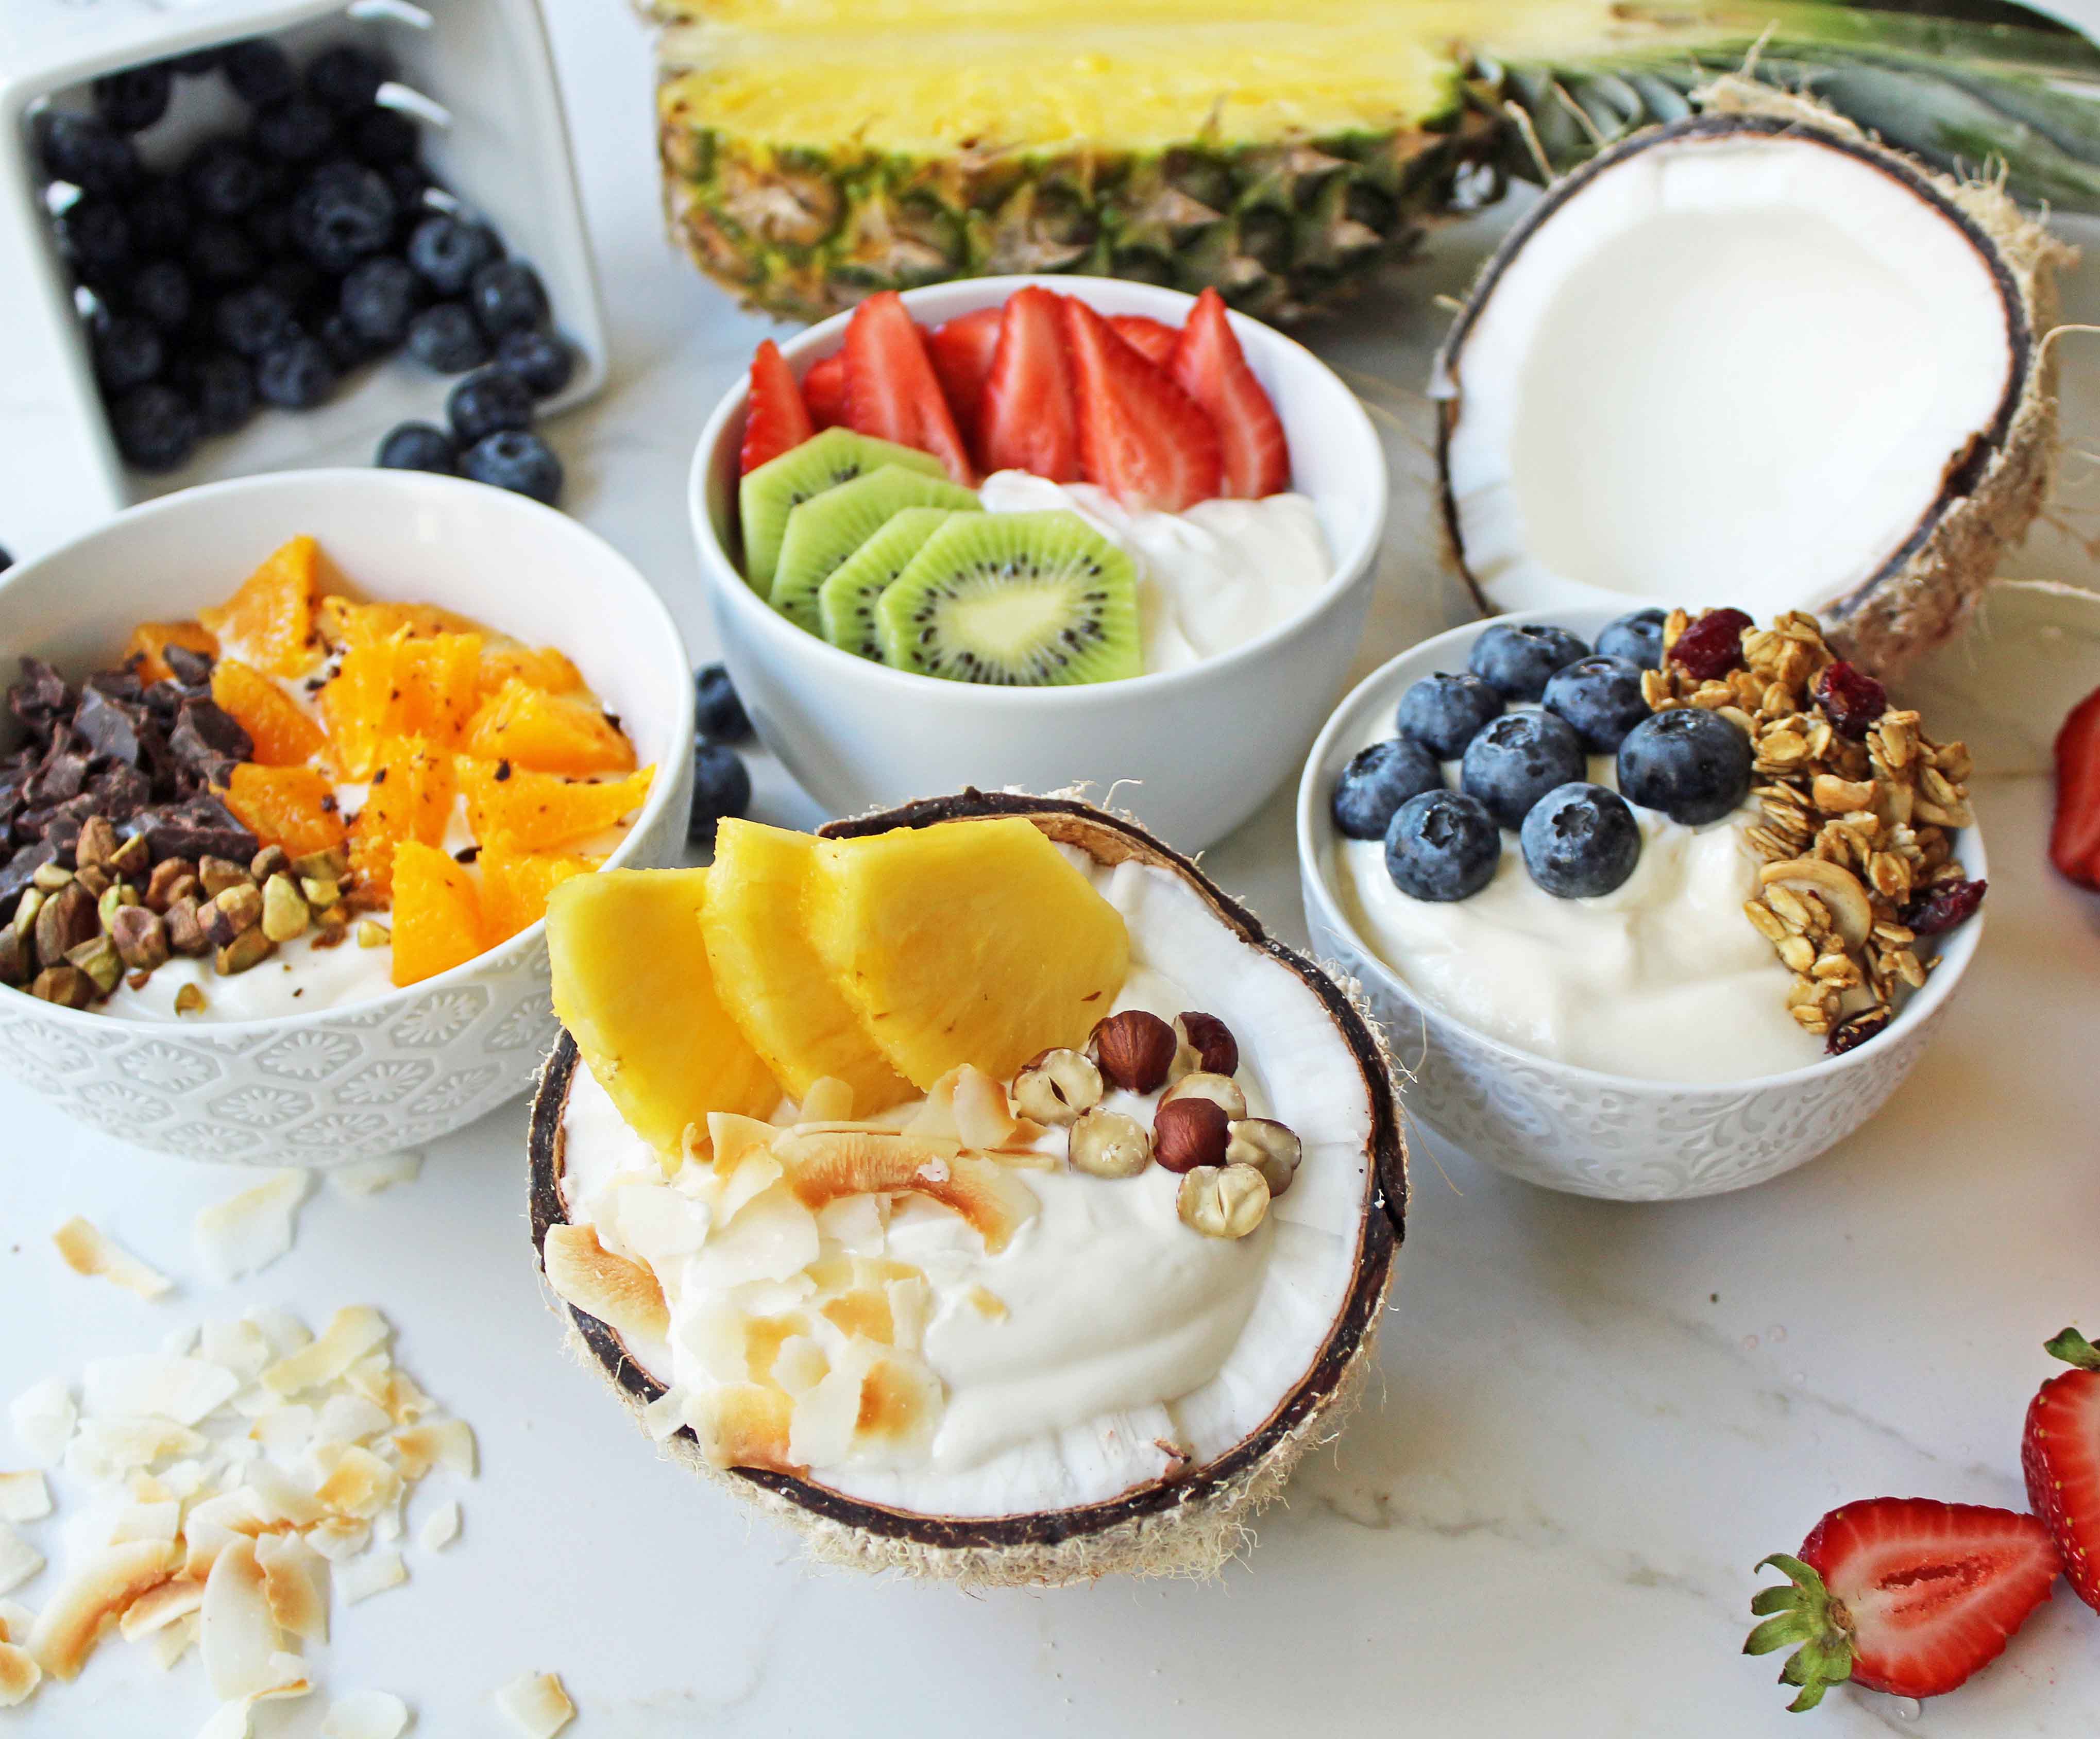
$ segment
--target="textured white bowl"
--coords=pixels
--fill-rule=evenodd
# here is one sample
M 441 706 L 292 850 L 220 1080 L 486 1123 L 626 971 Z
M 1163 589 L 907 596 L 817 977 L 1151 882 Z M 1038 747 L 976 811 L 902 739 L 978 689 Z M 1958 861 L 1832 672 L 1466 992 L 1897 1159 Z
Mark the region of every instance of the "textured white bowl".
M 611 547 L 575 522 L 520 496 L 455 478 L 400 471 L 342 469 L 277 473 L 192 489 L 140 506 L 0 579 L 0 645 L 46 658 L 74 680 L 114 660 L 137 621 L 181 619 L 225 599 L 267 553 L 293 535 L 311 533 L 355 588 L 376 598 L 435 601 L 530 642 L 564 650 L 660 773 L 633 827 L 607 861 L 648 866 L 673 861 L 682 843 L 690 788 L 693 699 L 690 666 L 676 626 L 643 577 Z M 0 1068 L 86 1121 L 138 1145 L 202 1160 L 320 1166 L 386 1153 L 458 1129 L 527 1088 L 555 1035 L 543 926 L 536 923 L 496 949 L 422 983 L 344 1008 L 245 1021 L 154 1023 L 62 1008 L 0 988 Z
M 1785 1073 L 1726 1082 L 1678 1083 L 1607 1074 L 1540 1057 L 1486 1035 L 1437 1009 L 1376 956 L 1339 899 L 1340 842 L 1329 816 L 1331 786 L 1349 757 L 1374 731 L 1391 735 L 1399 698 L 1415 680 L 1437 670 L 1462 670 L 1485 621 L 1435 636 L 1381 667 L 1348 696 L 1321 733 L 1305 766 L 1298 797 L 1299 857 L 1306 917 L 1315 956 L 1358 980 L 1412 1076 L 1403 1094 L 1406 1111 L 1432 1134 L 1513 1175 L 1551 1189 L 1620 1200 L 1657 1201 L 1719 1193 L 1764 1182 L 1815 1157 L 1865 1123 L 1908 1076 L 1939 1025 L 1979 940 L 1980 915 L 1947 937 L 1942 963 L 1882 1035 L 1853 1051 Z M 1591 605 L 1511 614 L 1496 621 L 1556 623 L 1589 639 L 1621 611 Z M 1973 878 L 1987 873 L 1978 829 L 1959 834 L 1958 856 Z
M 1295 486 L 1316 500 L 1336 566 L 1326 587 L 1298 616 L 1229 653 L 1194 666 L 1114 683 L 1061 689 L 1008 689 L 952 682 L 893 670 L 834 648 L 779 615 L 745 583 L 733 555 L 732 521 L 747 390 L 741 382 L 716 409 L 700 438 L 690 480 L 692 524 L 726 661 L 761 737 L 818 802 L 834 814 L 849 814 L 965 786 L 1049 792 L 1086 781 L 1185 852 L 1198 850 L 1229 832 L 1254 812 L 1296 764 L 1348 669 L 1368 610 L 1388 491 L 1385 460 L 1369 417 L 1339 378 L 1300 346 L 1257 321 L 1232 316 L 1250 363 L 1275 403 L 1291 447 Z M 904 293 L 920 323 L 932 326 L 1039 282 L 1109 313 L 1132 313 L 1180 324 L 1193 299 L 1179 292 L 1123 281 L 1063 276 L 971 280 Z M 798 375 L 842 345 L 846 315 L 810 328 L 782 346 Z

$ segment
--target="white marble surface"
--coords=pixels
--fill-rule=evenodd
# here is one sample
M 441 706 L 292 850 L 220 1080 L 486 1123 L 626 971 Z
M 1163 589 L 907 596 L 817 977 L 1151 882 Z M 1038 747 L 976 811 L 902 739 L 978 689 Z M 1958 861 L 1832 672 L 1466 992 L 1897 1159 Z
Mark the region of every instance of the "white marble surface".
M 1995 869 L 1990 931 L 1943 1043 L 1881 1119 L 1815 1166 L 1749 1195 L 1669 1208 L 1622 1208 L 1545 1195 L 1462 1160 L 1417 1160 L 1411 1222 L 1373 1396 L 1336 1448 L 1308 1464 L 1246 1562 L 1213 1587 L 1127 1585 L 981 1597 L 805 1570 L 787 1538 L 663 1462 L 560 1346 L 528 1261 L 519 1105 L 429 1151 L 421 1181 L 360 1204 L 320 1189 L 303 1208 L 297 1248 L 263 1275 L 225 1289 L 206 1285 L 189 1242 L 190 1216 L 242 1178 L 131 1153 L 11 1090 L 0 1162 L 0 1393 L 157 1341 L 176 1324 L 280 1301 L 319 1321 L 340 1303 L 377 1301 L 399 1326 L 402 1361 L 479 1429 L 484 1471 L 463 1491 L 434 1477 L 410 1516 L 462 1495 L 465 1533 L 441 1556 L 409 1551 L 410 1584 L 337 1615 L 335 1641 L 313 1655 L 329 1687 L 391 1688 L 417 1707 L 426 1735 L 501 1734 L 488 1692 L 527 1667 L 559 1670 L 583 1711 L 576 1734 L 1334 1734 L 1755 1736 L 1792 1731 L 1771 1663 L 1739 1656 L 1756 1559 L 1787 1547 L 1833 1503 L 1882 1492 L 2017 1504 L 2021 1413 L 2048 1366 L 2038 1344 L 2067 1320 L 2100 1321 L 2100 1199 L 2091 1157 L 2100 1097 L 2089 1039 L 2100 993 L 2100 911 L 2046 871 L 2045 783 L 2010 777 L 1979 793 Z M 602 0 L 554 0 L 554 22 L 616 337 L 611 389 L 555 432 L 572 473 L 571 504 L 658 580 L 701 658 L 710 648 L 680 502 L 690 439 L 761 331 L 670 257 L 658 233 L 642 33 Z M 1992 1673 L 1926 1709 L 1842 1690 L 1811 1720 L 1829 1733 L 2088 1735 L 2100 1699 L 2100 1619 L 2061 1591 Z M 1462 282 L 1484 238 L 1458 232 L 1440 242 L 1403 315 L 1361 315 L 1314 337 L 1393 416 L 1396 467 L 1419 486 L 1419 379 L 1441 317 L 1427 299 Z M 188 1736 L 210 1710 L 195 1657 L 165 1678 L 122 1644 L 0 1725 L 35 1736 Z M 1401 485 L 1389 572 L 1359 667 L 1465 613 L 1440 573 L 1420 489 Z M 1287 936 L 1301 936 L 1282 795 L 1208 862 Z M 183 1283 L 155 1306 L 63 1270 L 48 1233 L 84 1212 Z M 2014 570 L 2088 583 L 2100 484 L 2076 457 L 2056 512 Z M 2071 340 L 2074 447 L 2093 447 L 2100 356 Z M 757 813 L 792 825 L 818 818 L 761 758 Z M 258 1733 L 312 1735 L 320 1700 L 265 1710 Z M 2100 274 L 2073 285 L 2072 310 L 2100 315 Z M 1994 667 L 1961 653 L 1949 666 L 1974 691 Z M 2041 641 L 2045 667 L 2093 654 Z M 64 1514 L 24 1530 L 53 1550 Z

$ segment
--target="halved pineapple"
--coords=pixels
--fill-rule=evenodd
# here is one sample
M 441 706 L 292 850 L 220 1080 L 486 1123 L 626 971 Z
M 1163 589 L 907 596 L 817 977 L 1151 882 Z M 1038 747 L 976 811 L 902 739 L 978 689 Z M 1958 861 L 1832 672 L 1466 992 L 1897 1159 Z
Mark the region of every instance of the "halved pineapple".
M 707 870 L 608 870 L 571 878 L 549 894 L 546 920 L 554 1011 L 575 1040 L 589 1068 L 629 1125 L 666 1156 L 681 1153 L 685 1130 L 717 1111 L 764 1118 L 779 1104 L 780 1088 L 725 1010 L 715 990 L 700 923 L 709 881 Z
M 854 839 L 819 841 L 804 906 L 810 940 L 871 1040 L 894 1068 L 924 1091 L 951 1069 L 968 1063 L 1003 1081 L 1045 1047 L 1080 1045 L 1110 1006 L 1127 975 L 1131 944 L 1123 918 L 1033 823 L 1017 817 L 946 822 Z
M 786 1092 L 800 1103 L 826 1076 L 842 1081 L 852 1090 L 852 1115 L 866 1116 L 912 1097 L 913 1089 L 891 1066 L 867 1034 L 810 942 L 804 925 L 803 905 L 818 848 L 815 838 L 739 820 L 724 820 L 718 829 L 701 925 L 717 993 L 734 1022 Z

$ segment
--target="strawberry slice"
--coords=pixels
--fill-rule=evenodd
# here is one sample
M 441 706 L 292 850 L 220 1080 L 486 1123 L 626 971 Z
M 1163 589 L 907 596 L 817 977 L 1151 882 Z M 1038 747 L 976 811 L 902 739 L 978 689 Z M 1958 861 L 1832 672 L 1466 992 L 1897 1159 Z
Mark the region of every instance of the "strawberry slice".
M 920 449 L 940 459 L 956 482 L 971 487 L 977 481 L 973 466 L 930 361 L 921 331 L 911 319 L 898 293 L 880 292 L 858 305 L 848 324 L 845 343 L 847 425 L 856 431 Z
M 1167 368 L 1181 336 L 1181 330 L 1144 315 L 1118 315 L 1108 317 L 1108 323 L 1118 336 L 1158 367 Z
M 984 387 L 977 447 L 988 470 L 1019 469 L 1060 483 L 1080 478 L 1077 404 L 1058 295 L 1036 285 L 1015 293 L 1004 305 L 992 366 Z
M 1002 322 L 1002 309 L 995 305 L 963 315 L 933 329 L 925 337 L 927 350 L 956 424 L 975 451 L 982 451 L 977 439 L 980 408 L 985 383 L 990 372 Z
M 2080 1599 L 2100 1610 L 2100 1352 L 2074 1328 L 2065 1328 L 2045 1349 L 2075 1367 L 2045 1382 L 2030 1406 L 2023 1433 L 2023 1462 L 2031 1503 L 2049 1529 L 2063 1559 L 2065 1574 Z
M 1177 512 L 1219 493 L 1221 463 L 1217 432 L 1198 406 L 1162 370 L 1149 363 L 1084 302 L 1068 297 L 1061 309 L 1077 385 L 1079 450 L 1083 474 L 1130 507 Z
M 1224 479 L 1222 494 L 1255 500 L 1287 490 L 1290 479 L 1290 456 L 1284 429 L 1267 394 L 1249 367 L 1228 318 L 1225 304 L 1215 289 L 1207 288 L 1201 293 L 1181 333 L 1168 367 L 1178 385 L 1205 411 L 1217 429 L 1223 452 Z
M 802 395 L 814 425 L 819 429 L 845 424 L 845 363 L 843 352 L 838 352 L 813 363 L 801 381 Z
M 740 474 L 747 473 L 806 440 L 814 433 L 814 427 L 791 370 L 775 343 L 769 339 L 760 343 L 752 363 L 746 421 L 740 456 Z
M 2055 811 L 2049 847 L 2051 860 L 2062 875 L 2087 887 L 2100 890 L 2100 690 L 2096 690 L 2071 711 L 2058 735 L 2054 746 L 2056 786 Z
M 1744 1653 L 1758 1655 L 1798 1644 L 1781 1672 L 1780 1683 L 1800 1688 L 1791 1710 L 1814 1708 L 1830 1684 L 1849 1679 L 1864 1688 L 1917 1698 L 1953 1690 L 2002 1653 L 2010 1636 L 2045 1600 L 2063 1565 L 2047 1529 L 2033 1517 L 1988 1507 L 1882 1497 L 1841 1508 L 1825 1515 L 1810 1533 L 1798 1558 L 1778 1553 L 1763 1561 L 1789 1577 L 1789 1584 L 1762 1588 L 1752 1600 L 1752 1612 L 1763 1618 L 1746 1640 Z

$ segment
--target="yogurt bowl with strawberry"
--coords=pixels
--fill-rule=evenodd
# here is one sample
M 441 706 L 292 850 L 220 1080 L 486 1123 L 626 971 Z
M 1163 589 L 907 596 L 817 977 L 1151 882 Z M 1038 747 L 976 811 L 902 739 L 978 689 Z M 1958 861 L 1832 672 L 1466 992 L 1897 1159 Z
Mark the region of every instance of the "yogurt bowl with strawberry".
M 708 424 L 693 463 L 690 503 L 703 571 L 729 667 L 760 734 L 820 803 L 845 814 L 944 786 L 1053 790 L 1088 782 L 1186 849 L 1203 847 L 1238 826 L 1295 768 L 1352 660 L 1369 605 L 1388 488 L 1383 456 L 1367 415 L 1339 378 L 1299 345 L 1207 297 L 1104 279 L 1014 276 L 882 295 L 760 354 Z

